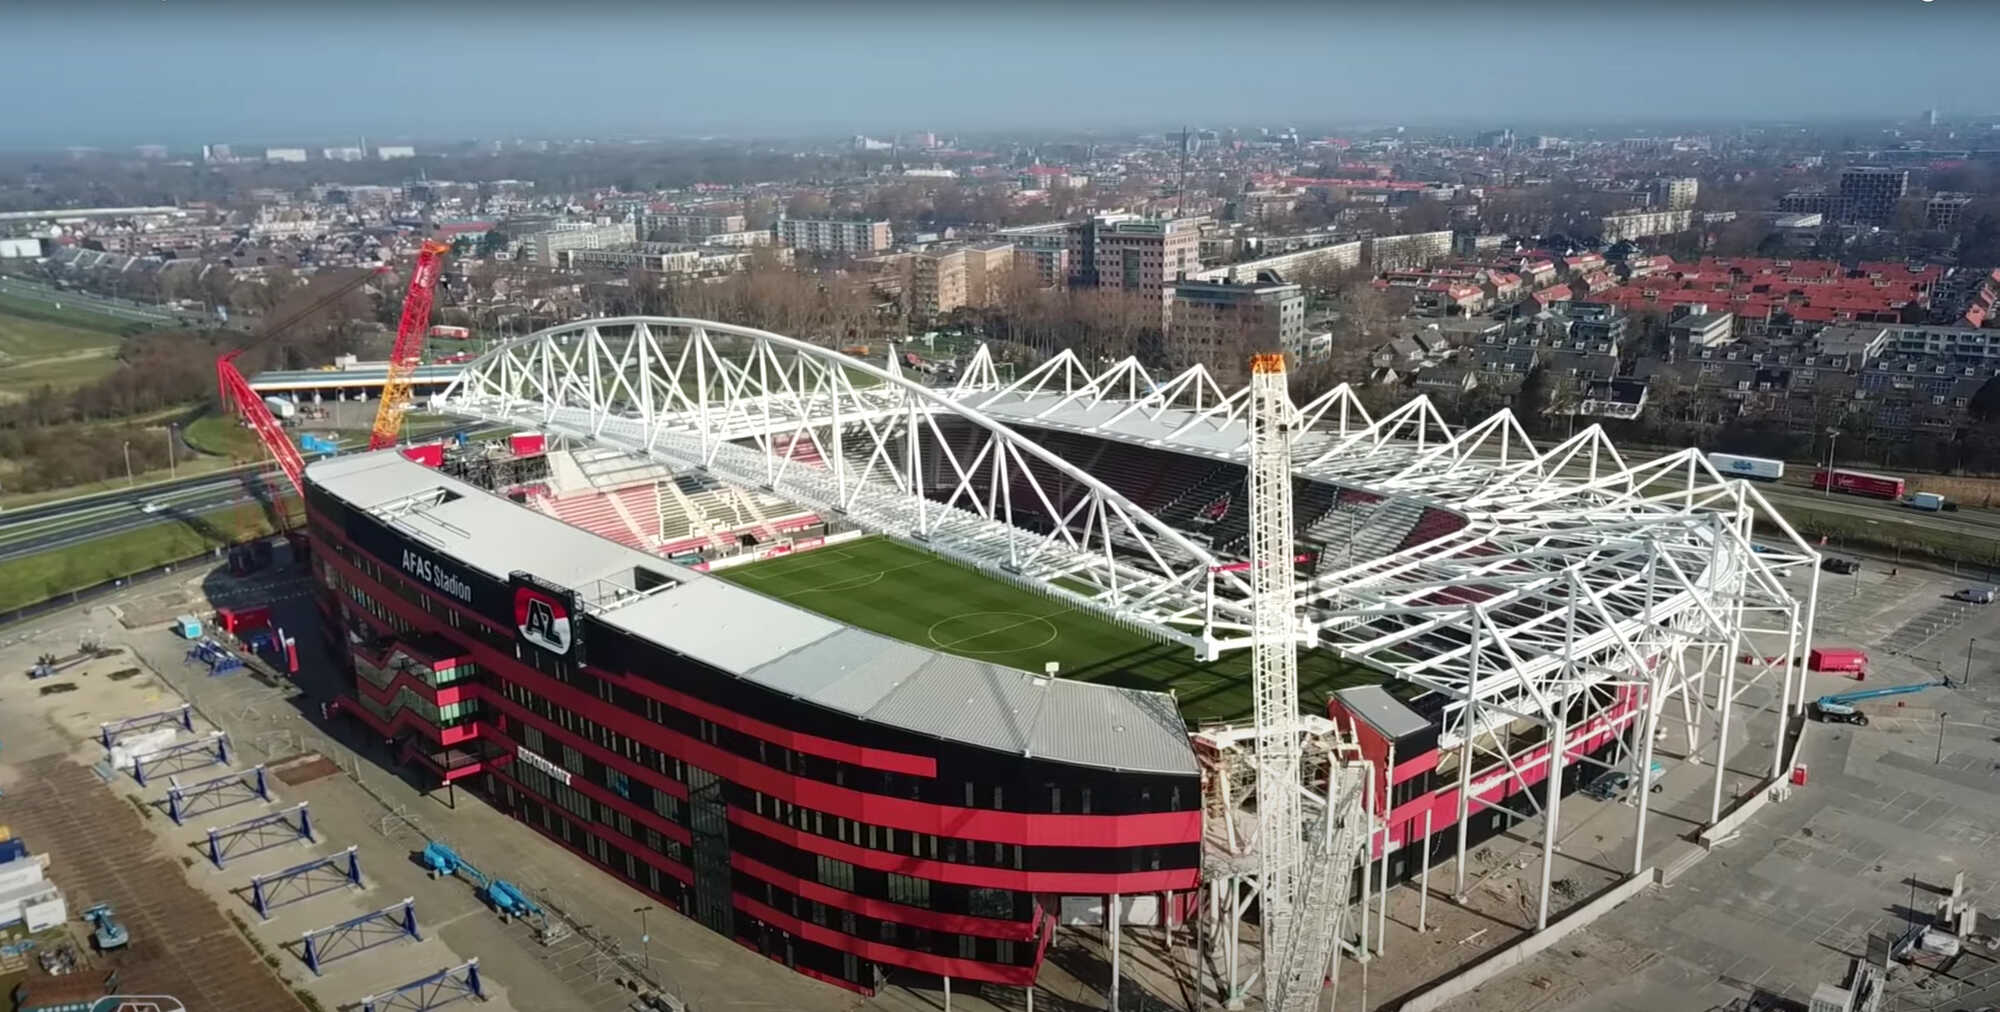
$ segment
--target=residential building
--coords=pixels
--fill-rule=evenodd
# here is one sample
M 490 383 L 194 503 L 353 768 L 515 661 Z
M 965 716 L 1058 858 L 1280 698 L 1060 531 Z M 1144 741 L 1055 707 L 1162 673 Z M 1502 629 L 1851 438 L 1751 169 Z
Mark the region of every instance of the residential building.
M 700 253 L 696 248 L 679 244 L 647 242 L 608 248 L 565 248 L 556 253 L 554 264 L 571 269 L 623 273 L 635 270 L 664 274 L 693 273 L 700 260 Z
M 412 146 L 378 146 L 376 150 L 377 158 L 383 161 L 411 158 L 415 157 L 416 152 Z
M 1822 189 L 1806 189 L 1788 192 L 1779 198 L 1778 207 L 1779 212 L 1798 214 L 1814 214 L 1836 216 L 1841 212 L 1840 196 Z
M 776 231 L 780 243 L 805 252 L 852 256 L 861 256 L 886 251 L 893 242 L 889 221 L 800 219 L 782 218 L 777 222 Z
M 913 316 L 922 319 L 936 319 L 966 304 L 966 263 L 963 249 L 934 249 L 917 252 L 912 259 L 909 287 L 909 309 Z
M 1070 273 L 1069 250 L 1061 246 L 1054 247 L 1015 245 L 1012 270 L 1023 278 L 1032 278 L 1038 287 L 1050 288 L 1065 285 Z
M 1670 211 L 1691 209 L 1695 205 L 1699 190 L 1699 180 L 1693 177 L 1655 179 L 1652 188 L 1654 205 L 1661 209 Z
M 1857 370 L 1884 354 L 1892 345 L 1888 328 L 1878 325 L 1836 325 L 1821 329 L 1811 341 L 1819 354 L 1837 358 L 1846 369 Z
M 1129 214 L 1099 215 L 1069 226 L 1071 282 L 1108 289 L 1153 293 L 1177 279 L 1197 275 L 1202 269 L 1199 252 L 1200 230 L 1206 218 L 1162 219 Z
M 1190 280 L 1235 282 L 1254 279 L 1261 273 L 1273 273 L 1283 277 L 1308 279 L 1314 275 L 1358 269 L 1362 262 L 1364 242 L 1360 239 L 1343 242 L 1329 243 L 1261 257 L 1242 262 L 1207 268 L 1189 275 Z
M 1886 351 L 1905 356 L 1925 356 L 1949 362 L 1973 362 L 2000 361 L 2000 329 L 1954 326 L 1891 326 L 1885 328 L 1889 342 Z
M 1628 420 L 1639 418 L 1645 406 L 1649 390 L 1649 384 L 1643 379 L 1610 377 L 1606 378 L 1592 377 L 1584 381 L 1579 399 L 1569 413 L 1586 416 Z
M 746 218 L 743 214 L 725 213 L 699 213 L 664 212 L 645 214 L 640 221 L 646 238 L 653 241 L 679 242 L 696 241 L 712 235 L 744 232 L 747 228 Z
M 1431 232 L 1381 236 L 1367 240 L 1369 262 L 1376 270 L 1421 266 L 1451 255 L 1453 234 L 1449 229 Z
M 1303 354 L 1306 346 L 1305 297 L 1301 287 L 1267 273 L 1254 281 L 1242 284 L 1214 281 L 1183 281 L 1172 284 L 1172 308 L 1166 332 L 1165 352 L 1175 369 L 1202 363 L 1224 384 L 1246 380 L 1249 356 L 1262 351 L 1281 350 L 1296 356 Z
M 265 160 L 269 163 L 304 163 L 307 159 L 306 149 L 300 148 L 270 148 L 265 150 Z
M 707 246 L 753 247 L 772 245 L 774 240 L 771 231 L 760 229 L 698 235 L 688 240 Z
M 1945 229 L 1955 227 L 1968 206 L 1972 204 L 1974 197 L 1965 193 L 1941 192 L 1933 195 L 1925 201 L 1926 222 L 1929 227 L 1935 229 Z
M 1843 219 L 1852 222 L 1883 224 L 1890 220 L 1897 205 L 1907 193 L 1909 173 L 1906 169 L 1876 166 L 1850 166 L 1842 170 L 1839 182 L 1839 194 Z
M 1706 304 L 1691 304 L 1677 308 L 1677 315 L 1668 324 L 1669 333 L 1678 348 L 1698 348 L 1713 347 L 1730 343 L 1733 335 L 1733 315 L 1727 312 L 1713 312 Z
M 552 228 L 527 236 L 524 245 L 526 262 L 549 266 L 559 265 L 562 261 L 559 255 L 566 251 L 610 249 L 628 246 L 636 241 L 636 228 L 630 221 L 610 224 L 556 223 Z
M 330 147 L 322 149 L 322 156 L 325 160 L 346 162 L 359 161 L 365 157 L 365 153 L 361 147 L 347 146 L 349 147 Z
M 1615 356 L 1629 326 L 1629 318 L 1617 306 L 1600 302 L 1574 302 L 1568 309 L 1570 320 L 1570 336 L 1596 347 L 1602 347 Z
M 1685 209 L 1673 210 L 1646 211 L 1607 216 L 1600 219 L 1600 231 L 1603 241 L 1610 242 L 1671 234 L 1687 231 L 1692 227 L 1693 212 Z

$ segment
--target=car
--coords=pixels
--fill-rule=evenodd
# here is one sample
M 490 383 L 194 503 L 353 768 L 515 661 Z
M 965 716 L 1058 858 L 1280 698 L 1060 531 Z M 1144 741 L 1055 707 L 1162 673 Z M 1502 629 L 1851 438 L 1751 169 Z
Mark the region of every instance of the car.
M 156 502 L 146 502 L 141 507 L 141 512 L 147 514 L 155 514 L 166 508 L 163 504 Z
M 1586 785 L 1581 791 L 1587 796 L 1599 800 L 1615 800 L 1627 794 L 1633 785 L 1633 774 L 1626 770 L 1612 770 L 1601 774 Z M 1648 788 L 1650 793 L 1661 793 L 1664 785 L 1660 782 L 1664 769 L 1664 763 L 1656 761 L 1651 764 Z
M 1970 603 L 1983 604 L 1993 603 L 2000 590 L 1989 586 L 1963 588 L 1957 591 L 1951 596 L 1957 600 Z
M 1861 568 L 1861 562 L 1855 559 L 1833 556 L 1828 556 L 1822 560 L 1821 569 L 1841 575 L 1858 573 Z

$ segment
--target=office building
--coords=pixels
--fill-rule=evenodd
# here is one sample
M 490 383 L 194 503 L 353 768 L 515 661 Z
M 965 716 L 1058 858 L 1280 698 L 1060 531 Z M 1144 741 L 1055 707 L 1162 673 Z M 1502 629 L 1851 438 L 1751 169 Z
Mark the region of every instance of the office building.
M 1202 271 L 1199 249 L 1201 228 L 1207 218 L 1160 219 L 1129 214 L 1099 215 L 1068 227 L 1071 283 L 1108 289 L 1150 293 L 1160 292 L 1165 284 Z
M 365 156 L 363 149 L 358 147 L 349 146 L 347 147 L 330 147 L 322 149 L 322 157 L 328 161 L 334 161 L 349 162 L 362 160 Z
M 1909 171 L 1903 169 L 1873 166 L 1850 166 L 1842 170 L 1839 182 L 1839 196 L 1843 218 L 1850 222 L 1885 224 L 1890 220 L 1897 205 L 1907 193 Z
M 384 161 L 391 160 L 413 158 L 416 153 L 412 146 L 378 146 L 376 150 L 377 158 Z
M 556 253 L 555 265 L 575 270 L 623 274 L 633 270 L 664 274 L 692 273 L 702 257 L 696 248 L 680 244 L 647 242 L 608 248 L 565 248 Z
M 1185 281 L 1172 284 L 1172 303 L 1164 346 L 1170 365 L 1177 370 L 1196 364 L 1205 365 L 1224 385 L 1245 380 L 1251 354 L 1278 349 L 1296 356 L 1303 351 L 1305 340 L 1305 299 L 1302 288 L 1267 272 L 1253 281 L 1241 284 L 1224 281 Z
M 893 243 L 889 221 L 795 219 L 783 218 L 777 222 L 776 230 L 779 242 L 805 252 L 853 256 L 861 256 L 882 252 Z
M 302 148 L 270 148 L 265 150 L 265 160 L 269 163 L 304 163 L 307 159 L 307 151 Z
M 1693 177 L 1655 179 L 1652 187 L 1654 206 L 1664 210 L 1681 210 L 1690 209 L 1696 204 L 1699 188 L 1699 180 Z

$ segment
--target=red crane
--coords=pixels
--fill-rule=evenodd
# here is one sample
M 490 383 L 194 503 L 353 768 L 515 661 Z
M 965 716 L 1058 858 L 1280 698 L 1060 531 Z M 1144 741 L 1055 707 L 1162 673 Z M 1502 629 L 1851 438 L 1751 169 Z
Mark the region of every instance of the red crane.
M 420 247 L 404 302 L 386 379 L 371 433 L 370 450 L 377 450 L 393 446 L 397 441 L 404 415 L 412 398 L 411 390 L 414 373 L 421 362 L 435 290 L 442 269 L 442 256 L 452 248 L 447 244 L 426 239 Z
M 305 307 L 268 326 L 245 346 L 225 353 L 217 359 L 216 366 L 219 393 L 224 409 L 232 409 L 251 427 L 274 458 L 297 494 L 303 495 L 303 458 L 261 398 L 251 387 L 235 365 L 235 360 L 243 353 L 261 345 L 283 332 L 298 321 L 341 298 L 379 274 L 388 271 L 387 266 L 361 273 Z

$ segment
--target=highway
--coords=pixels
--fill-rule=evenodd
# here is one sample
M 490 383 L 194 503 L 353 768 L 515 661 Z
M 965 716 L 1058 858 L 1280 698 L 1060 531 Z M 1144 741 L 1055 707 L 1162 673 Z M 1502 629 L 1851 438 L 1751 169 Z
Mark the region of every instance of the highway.
M 188 522 L 211 512 L 261 500 L 255 491 L 261 487 L 283 488 L 281 472 L 241 469 L 100 494 L 66 502 L 40 505 L 0 514 L 0 561 L 7 561 L 160 524 Z M 158 503 L 162 509 L 148 514 L 143 508 L 146 503 Z
M 45 283 L 14 276 L 0 276 L 0 294 L 88 311 L 119 319 L 152 324 L 176 324 L 182 317 L 160 306 L 96 295 L 74 290 L 59 290 Z M 200 314 L 183 314 L 195 317 Z

